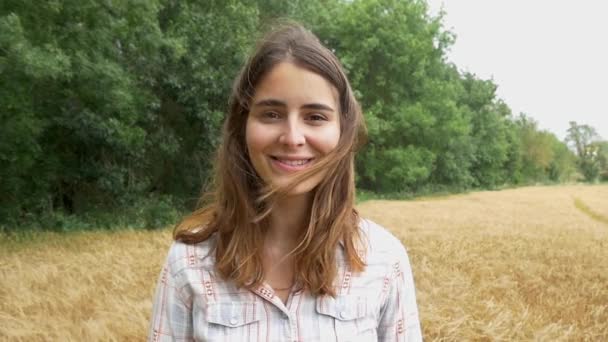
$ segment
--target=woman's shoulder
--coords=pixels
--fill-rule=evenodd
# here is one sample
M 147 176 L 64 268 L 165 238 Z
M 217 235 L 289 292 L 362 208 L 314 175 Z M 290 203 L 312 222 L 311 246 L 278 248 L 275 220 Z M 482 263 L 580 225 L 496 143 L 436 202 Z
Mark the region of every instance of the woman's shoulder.
M 371 220 L 367 219 L 361 218 L 359 226 L 361 230 L 364 243 L 366 245 L 368 253 L 375 257 L 391 256 L 390 259 L 402 257 L 406 252 L 403 243 L 388 230 L 384 227 Z
M 167 265 L 173 274 L 177 273 L 187 268 L 213 267 L 214 259 L 215 259 L 213 251 L 215 246 L 215 235 L 213 235 L 206 240 L 198 243 L 191 244 L 178 240 L 173 241 L 169 249 L 166 261 Z

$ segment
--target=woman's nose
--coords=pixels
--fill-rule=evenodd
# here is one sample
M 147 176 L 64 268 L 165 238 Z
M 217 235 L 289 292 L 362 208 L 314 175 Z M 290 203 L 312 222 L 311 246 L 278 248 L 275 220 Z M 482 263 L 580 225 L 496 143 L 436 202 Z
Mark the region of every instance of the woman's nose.
M 303 131 L 303 127 L 295 120 L 288 120 L 285 124 L 283 131 L 279 139 L 279 143 L 291 146 L 297 146 L 305 144 L 305 136 Z

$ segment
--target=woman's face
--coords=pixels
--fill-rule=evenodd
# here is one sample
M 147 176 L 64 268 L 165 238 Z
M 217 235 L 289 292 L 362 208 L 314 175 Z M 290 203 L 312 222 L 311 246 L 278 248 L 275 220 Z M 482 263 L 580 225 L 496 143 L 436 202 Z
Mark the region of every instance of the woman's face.
M 259 83 L 255 90 L 255 95 L 251 103 L 246 125 L 246 143 L 250 159 L 258 175 L 267 183 L 276 186 L 285 186 L 293 179 L 294 173 L 307 169 L 337 146 L 340 136 L 340 119 L 337 89 L 321 76 L 289 62 L 282 62 L 271 69 Z M 291 191 L 290 195 L 307 193 L 320 183 L 327 172 L 321 172 L 301 183 Z

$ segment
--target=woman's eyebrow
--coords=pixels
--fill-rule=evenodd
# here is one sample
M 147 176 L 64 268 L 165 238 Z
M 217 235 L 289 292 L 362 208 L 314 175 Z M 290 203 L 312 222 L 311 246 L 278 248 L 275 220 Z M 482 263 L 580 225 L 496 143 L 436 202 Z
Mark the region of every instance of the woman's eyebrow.
M 311 104 L 306 104 L 301 107 L 301 108 L 317 110 L 329 111 L 334 112 L 335 110 L 331 107 L 324 104 L 318 103 L 309 103 Z
M 254 107 L 262 106 L 265 107 L 287 107 L 287 104 L 283 101 L 275 99 L 264 99 L 254 103 Z M 327 105 L 320 103 L 309 103 L 301 106 L 301 108 L 306 109 L 320 110 L 327 111 L 336 112 L 333 108 Z
M 279 100 L 273 99 L 264 99 L 257 102 L 255 102 L 253 106 L 255 107 L 259 106 L 272 107 L 287 107 L 287 104 L 284 102 Z

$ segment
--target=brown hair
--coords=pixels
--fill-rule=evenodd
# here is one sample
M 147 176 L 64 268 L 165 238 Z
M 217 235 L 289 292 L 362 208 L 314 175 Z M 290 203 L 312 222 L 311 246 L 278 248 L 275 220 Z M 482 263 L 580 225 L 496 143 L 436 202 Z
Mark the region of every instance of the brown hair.
M 288 24 L 272 31 L 263 38 L 235 81 L 229 104 L 229 112 L 223 127 L 222 140 L 217 156 L 213 191 L 207 194 L 211 199 L 210 203 L 196 211 L 186 218 L 175 228 L 174 235 L 175 239 L 191 244 L 203 241 L 215 234 L 216 238 L 215 250 L 216 270 L 222 278 L 234 281 L 237 286 L 255 287 L 260 285 L 264 279 L 261 255 L 266 220 L 275 202 L 305 179 L 325 170 L 330 170 L 314 190 L 314 196 L 308 226 L 303 230 L 299 245 L 294 250 L 296 284 L 316 295 L 335 295 L 333 282 L 337 274 L 336 253 L 339 242 L 344 246 L 345 258 L 351 271 L 360 272 L 365 266 L 358 245 L 361 239 L 358 227 L 359 218 L 354 206 L 355 185 L 354 170 L 354 153 L 360 146 L 366 135 L 363 117 L 341 64 L 332 52 L 322 45 L 312 33 L 298 24 Z M 258 83 L 276 64 L 287 61 L 307 69 L 323 77 L 337 89 L 339 95 L 340 117 L 340 137 L 337 147 L 307 170 L 297 174 L 292 183 L 281 189 L 271 188 L 260 179 L 249 160 L 245 138 L 246 125 L 250 103 Z

